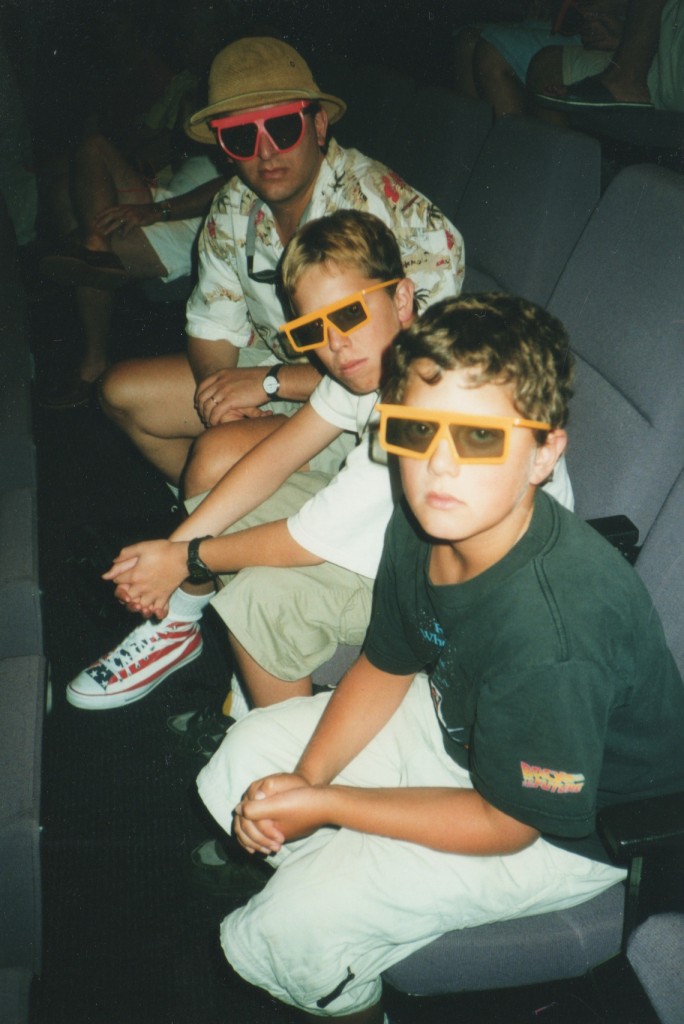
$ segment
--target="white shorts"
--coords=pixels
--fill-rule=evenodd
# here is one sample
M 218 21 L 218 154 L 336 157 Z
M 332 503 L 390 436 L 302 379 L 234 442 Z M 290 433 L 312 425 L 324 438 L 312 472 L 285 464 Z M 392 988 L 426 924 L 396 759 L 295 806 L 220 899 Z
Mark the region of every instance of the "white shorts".
M 272 860 L 277 869 L 262 892 L 223 920 L 220 939 L 227 958 L 237 972 L 278 999 L 318 1016 L 340 1016 L 360 1011 L 379 1002 L 382 972 L 447 931 L 559 909 L 584 902 L 624 878 L 624 871 L 562 850 L 540 839 L 522 852 L 502 857 L 476 857 L 442 853 L 414 844 L 341 829 L 321 829 L 311 837 L 288 844 Z M 251 781 L 275 772 L 293 770 L 329 699 L 328 695 L 293 700 L 251 713 L 231 728 L 216 754 L 198 776 L 199 795 L 226 833 L 232 829 L 232 811 Z M 335 780 L 353 786 L 442 786 L 471 788 L 469 775 L 445 754 L 425 675 L 420 674 L 390 722 Z
M 141 228 L 167 271 L 167 275 L 160 279 L 167 283 L 183 276 L 189 276 L 193 271 L 193 263 L 195 243 L 203 221 L 202 216 L 184 220 L 160 222 Z M 152 201 L 157 203 L 185 193 L 219 176 L 219 172 L 208 157 L 189 157 L 170 181 L 168 187 L 152 187 Z

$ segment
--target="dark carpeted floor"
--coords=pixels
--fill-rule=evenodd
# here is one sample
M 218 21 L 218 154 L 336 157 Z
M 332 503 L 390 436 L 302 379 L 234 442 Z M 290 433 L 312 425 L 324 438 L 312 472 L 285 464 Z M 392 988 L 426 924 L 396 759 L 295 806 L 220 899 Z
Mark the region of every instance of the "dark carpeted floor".
M 40 539 L 46 646 L 52 673 L 52 709 L 46 721 L 43 782 L 44 966 L 35 1024 L 291 1024 L 296 1015 L 240 981 L 225 962 L 218 944 L 218 922 L 234 904 L 198 888 L 189 873 L 189 852 L 212 832 L 212 826 L 195 796 L 194 779 L 203 762 L 180 754 L 165 724 L 169 714 L 222 700 L 229 675 L 228 652 L 218 621 L 206 616 L 204 654 L 140 702 L 126 708 L 100 713 L 78 711 L 65 703 L 64 686 L 85 664 L 118 642 L 134 622 L 112 599 L 111 588 L 97 578 L 124 541 L 167 534 L 179 514 L 170 491 L 95 407 L 66 412 L 45 411 L 36 403 L 35 427 L 39 461 Z M 550 990 L 429 1000 L 389 995 L 393 1019 L 399 1024 L 450 1022 L 504 1024 L 538 1021 L 574 1024 L 596 1021 L 579 986 L 562 993 Z M 31 326 L 37 366 L 37 392 L 67 367 L 74 354 L 73 311 L 66 296 L 56 295 L 32 303 Z M 117 359 L 131 352 L 152 354 L 182 345 L 182 309 L 163 310 L 129 295 L 117 323 Z

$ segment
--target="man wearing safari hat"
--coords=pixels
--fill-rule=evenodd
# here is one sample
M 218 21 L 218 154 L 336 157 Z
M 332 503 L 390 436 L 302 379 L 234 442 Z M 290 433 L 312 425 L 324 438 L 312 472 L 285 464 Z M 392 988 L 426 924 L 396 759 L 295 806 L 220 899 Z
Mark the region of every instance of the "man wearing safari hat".
M 243 453 L 282 423 L 282 419 L 307 399 L 321 375 L 308 361 L 293 362 L 277 330 L 290 313 L 283 309 L 276 288 L 276 269 L 283 249 L 300 224 L 344 208 L 364 209 L 380 217 L 397 235 L 405 265 L 426 304 L 459 292 L 463 273 L 462 241 L 458 232 L 426 198 L 413 190 L 384 166 L 327 138 L 327 130 L 345 113 L 345 102 L 320 90 L 305 62 L 293 48 L 277 39 L 252 37 L 235 41 L 220 52 L 210 68 L 208 105 L 190 117 L 185 129 L 192 139 L 222 147 L 234 175 L 217 194 L 199 239 L 199 281 L 187 305 L 188 352 L 118 364 L 109 371 L 102 385 L 102 407 L 173 485 L 182 480 L 186 498 L 206 492 Z M 344 450 L 333 445 L 311 467 L 329 473 L 336 472 Z

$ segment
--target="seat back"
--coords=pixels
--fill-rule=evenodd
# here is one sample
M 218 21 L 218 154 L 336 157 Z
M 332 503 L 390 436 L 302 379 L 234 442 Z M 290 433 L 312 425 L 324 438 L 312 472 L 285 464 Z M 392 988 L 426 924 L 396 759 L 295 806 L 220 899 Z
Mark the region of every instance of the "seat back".
M 662 622 L 670 649 L 684 679 L 684 470 L 673 486 L 648 533 L 637 560 L 637 569 L 650 593 Z
M 684 974 L 681 967 L 684 962 L 684 914 L 678 913 L 655 914 L 635 930 L 628 945 L 628 957 L 655 1010 L 661 1024 L 681 1024 L 684 1001 Z
M 456 216 L 459 202 L 490 130 L 492 122 L 492 109 L 484 102 L 459 96 L 447 88 L 432 86 L 419 89 L 411 101 L 403 110 L 388 145 L 386 163 L 410 184 L 429 198 L 460 229 Z
M 456 212 L 455 223 L 465 240 L 466 269 L 464 292 L 496 290 L 517 294 L 542 304 L 546 303 L 600 196 L 601 162 L 600 146 L 596 140 L 524 117 L 512 116 L 498 120 L 484 142 Z
M 321 72 L 319 80 L 327 92 L 337 95 L 347 103 L 347 110 L 342 119 L 332 126 L 332 134 L 343 147 L 356 149 L 366 155 L 389 165 L 388 147 L 403 110 L 410 105 L 417 89 L 413 79 L 386 68 L 368 64 L 356 66 L 347 62 L 337 62 L 329 61 Z
M 684 310 L 684 252 L 681 241 L 684 222 L 684 177 L 653 165 L 627 167 L 614 178 L 587 226 L 550 300 L 549 308 L 566 325 L 577 360 L 577 377 L 569 424 L 568 465 L 575 493 L 577 513 L 586 518 L 624 513 L 636 524 L 643 544 L 684 465 Z

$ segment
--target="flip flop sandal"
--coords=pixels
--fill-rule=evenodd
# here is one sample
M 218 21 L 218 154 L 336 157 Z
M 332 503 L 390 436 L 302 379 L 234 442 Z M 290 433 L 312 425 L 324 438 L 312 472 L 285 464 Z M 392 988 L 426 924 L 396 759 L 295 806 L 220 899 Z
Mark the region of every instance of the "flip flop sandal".
M 622 101 L 615 98 L 607 87 L 595 77 L 591 76 L 570 84 L 564 97 L 556 97 L 541 93 L 536 93 L 536 99 L 544 106 L 553 109 L 563 110 L 586 109 L 639 109 L 644 110 L 653 109 L 653 103 Z

